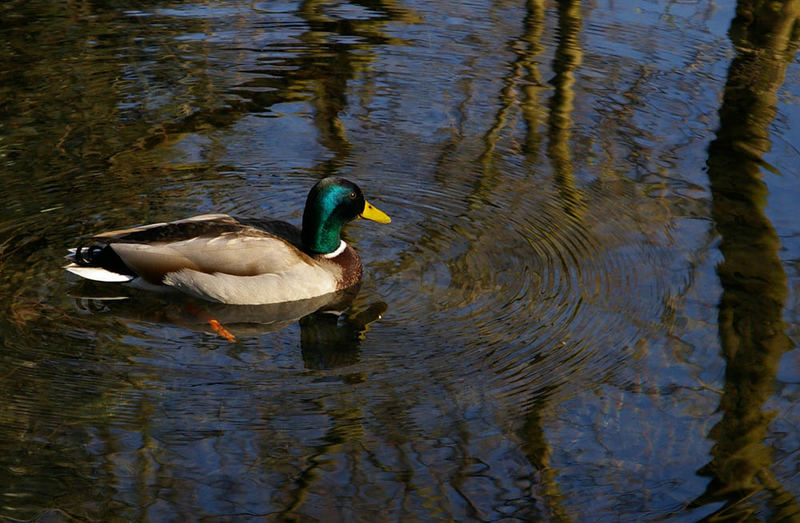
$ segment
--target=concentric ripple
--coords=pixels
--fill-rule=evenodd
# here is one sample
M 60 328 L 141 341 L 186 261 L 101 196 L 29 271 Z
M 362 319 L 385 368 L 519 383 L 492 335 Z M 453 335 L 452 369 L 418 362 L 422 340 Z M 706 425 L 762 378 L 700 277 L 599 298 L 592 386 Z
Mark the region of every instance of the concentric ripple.
M 431 374 L 443 373 L 451 377 L 483 374 L 482 379 L 489 380 L 494 394 L 511 396 L 523 404 L 567 381 L 606 375 L 632 355 L 636 344 L 657 321 L 663 307 L 666 284 L 659 279 L 655 247 L 651 252 L 633 225 L 630 208 L 597 192 L 566 203 L 559 191 L 542 191 L 538 181 L 520 181 L 516 192 L 510 189 L 480 196 L 465 193 L 463 184 L 437 189 L 417 183 L 393 185 L 390 205 L 403 206 L 413 217 L 414 225 L 402 228 L 393 242 L 400 245 L 391 260 L 371 267 L 390 306 L 383 323 L 402 327 L 405 347 L 439 347 L 439 353 L 425 355 Z M 414 194 L 414 199 L 403 199 L 402 194 Z

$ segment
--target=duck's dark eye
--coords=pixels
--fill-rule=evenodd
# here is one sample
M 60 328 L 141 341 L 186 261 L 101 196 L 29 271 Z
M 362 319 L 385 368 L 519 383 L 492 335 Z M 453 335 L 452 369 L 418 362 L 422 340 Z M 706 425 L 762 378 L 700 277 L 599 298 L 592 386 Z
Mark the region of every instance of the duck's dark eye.
M 349 194 L 349 198 L 354 200 L 355 198 L 356 200 L 357 196 L 355 192 L 352 192 Z

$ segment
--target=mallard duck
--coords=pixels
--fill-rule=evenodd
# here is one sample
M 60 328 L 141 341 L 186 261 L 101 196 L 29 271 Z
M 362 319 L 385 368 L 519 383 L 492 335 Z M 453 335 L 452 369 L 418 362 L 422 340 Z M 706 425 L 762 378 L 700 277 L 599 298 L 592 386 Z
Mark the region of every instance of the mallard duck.
M 390 217 L 366 201 L 358 186 L 344 178 L 330 177 L 319 181 L 309 192 L 303 214 L 301 230 L 286 222 L 267 219 L 242 219 L 223 214 L 208 214 L 166 223 L 160 223 L 102 233 L 92 237 L 89 245 L 69 250 L 67 271 L 87 279 L 106 282 L 124 282 L 144 287 L 171 288 L 209 301 L 231 304 L 271 304 L 312 298 L 351 287 L 361 280 L 362 266 L 358 254 L 339 237 L 343 225 L 359 217 L 390 224 Z

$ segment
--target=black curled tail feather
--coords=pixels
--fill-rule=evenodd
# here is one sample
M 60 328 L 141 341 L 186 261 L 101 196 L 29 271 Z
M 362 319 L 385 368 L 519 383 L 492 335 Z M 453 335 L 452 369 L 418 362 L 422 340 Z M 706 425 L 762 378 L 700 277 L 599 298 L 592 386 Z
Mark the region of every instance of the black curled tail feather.
M 114 273 L 128 275 L 134 277 L 138 275 L 128 267 L 110 245 L 104 244 L 95 244 L 90 246 L 80 246 L 76 248 L 72 258 L 75 263 L 80 266 L 91 267 L 99 267 Z
M 103 266 L 99 263 L 100 253 L 105 246 L 101 245 L 93 245 L 88 247 L 84 246 L 80 246 L 76 248 L 74 253 L 71 257 L 76 264 L 82 266 L 96 267 Z

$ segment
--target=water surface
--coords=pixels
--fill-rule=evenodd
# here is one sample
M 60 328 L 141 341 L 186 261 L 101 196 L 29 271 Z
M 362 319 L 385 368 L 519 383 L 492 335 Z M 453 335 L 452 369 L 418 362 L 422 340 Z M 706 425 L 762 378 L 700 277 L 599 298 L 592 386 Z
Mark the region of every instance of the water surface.
M 798 517 L 800 223 L 798 15 L 798 1 L 785 2 L 782 12 L 763 11 L 749 2 L 344 2 L 232 2 L 10 2 L 0 8 L 0 173 L 4 206 L 0 206 L 0 391 L 0 515 L 7 519 L 301 519 L 612 520 Z M 215 306 L 76 281 L 62 272 L 63 255 L 79 238 L 102 230 L 211 212 L 279 218 L 299 224 L 306 193 L 316 180 L 329 175 L 346 176 L 394 220 L 390 225 L 356 222 L 345 233 L 365 262 L 365 281 L 342 316 L 314 314 L 314 303 L 286 309 Z M 208 326 L 213 316 L 236 336 L 233 343 Z M 95 300 L 110 293 L 126 300 Z

